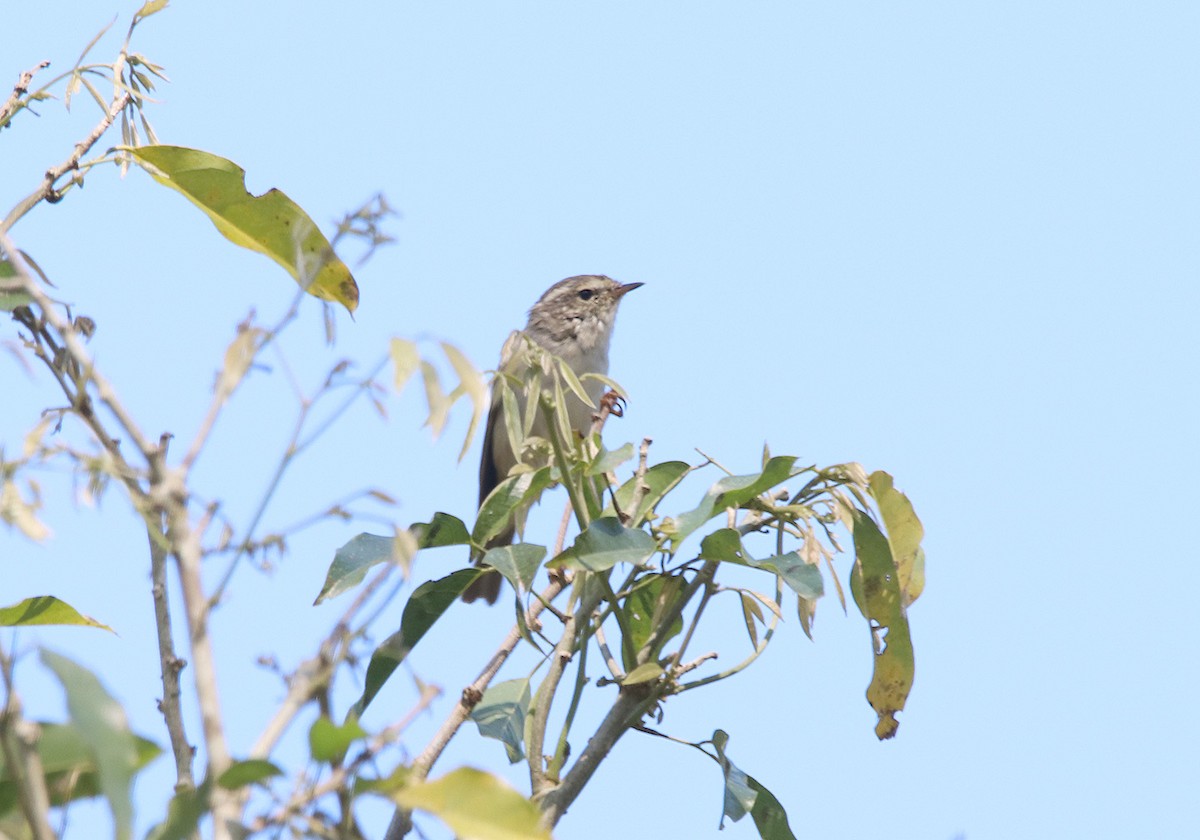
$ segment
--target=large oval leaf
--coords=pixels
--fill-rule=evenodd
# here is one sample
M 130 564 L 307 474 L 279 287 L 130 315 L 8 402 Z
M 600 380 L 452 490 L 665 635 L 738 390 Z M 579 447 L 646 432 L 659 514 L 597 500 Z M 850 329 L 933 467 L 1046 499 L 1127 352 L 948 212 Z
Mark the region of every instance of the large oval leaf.
M 577 537 L 574 544 L 549 563 L 547 567 L 594 571 L 603 571 L 623 562 L 640 565 L 651 558 L 657 550 L 657 545 L 653 537 L 644 531 L 625 527 L 614 517 L 604 517 L 594 521 Z
M 458 836 L 480 840 L 550 840 L 550 831 L 541 824 L 541 814 L 535 805 L 495 775 L 464 766 L 435 781 L 416 784 L 403 788 L 394 797 L 398 803 L 407 808 L 418 808 L 434 814 L 443 820 Z
M 273 188 L 260 196 L 251 195 L 245 188 L 245 171 L 230 160 L 200 150 L 168 145 L 121 147 L 158 182 L 181 193 L 204 212 L 225 237 L 236 244 L 268 256 L 288 271 L 306 292 L 321 299 L 342 304 L 351 312 L 358 306 L 359 291 L 349 268 L 336 256 L 329 242 L 309 216 L 283 192 Z

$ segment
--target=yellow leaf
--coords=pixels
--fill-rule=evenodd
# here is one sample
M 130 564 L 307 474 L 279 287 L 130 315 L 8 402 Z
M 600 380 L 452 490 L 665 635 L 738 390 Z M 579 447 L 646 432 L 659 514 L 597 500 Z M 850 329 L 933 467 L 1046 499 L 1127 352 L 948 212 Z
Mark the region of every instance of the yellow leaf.
M 874 670 L 872 680 L 867 690 L 867 699 L 878 715 L 876 734 L 881 740 L 893 737 L 899 724 L 894 716 L 903 709 L 913 683 L 915 667 L 913 646 L 902 592 L 895 565 L 887 539 L 867 514 L 859 510 L 853 510 L 853 539 L 857 558 L 851 574 L 851 586 L 856 602 L 869 622 L 874 650 Z
M 460 462 L 467 453 L 479 423 L 490 404 L 487 386 L 480 374 L 458 348 L 446 342 L 442 342 L 441 346 L 460 380 L 460 386 L 472 403 L 472 416 L 458 458 Z
M 221 233 L 232 242 L 270 257 L 289 272 L 306 292 L 321 299 L 342 304 L 351 313 L 358 305 L 358 288 L 348 267 L 335 255 L 329 242 L 309 216 L 280 190 L 272 189 L 260 196 L 253 196 L 245 189 L 245 171 L 229 160 L 203 151 L 177 146 L 156 145 L 122 148 L 158 182 L 178 191 L 205 212 Z
M 884 471 L 876 471 L 870 475 L 869 482 L 870 491 L 877 504 L 887 532 L 887 537 L 898 572 L 905 605 L 909 605 L 917 599 L 923 590 L 925 581 L 925 556 L 920 544 L 924 535 L 923 527 L 906 495 L 894 488 L 892 476 Z
M 394 387 L 398 395 L 402 391 L 407 382 L 418 368 L 420 361 L 419 353 L 415 343 L 407 339 L 393 338 L 390 343 L 390 352 L 394 369 Z
M 473 768 L 460 768 L 435 781 L 405 787 L 395 794 L 395 800 L 403 807 L 427 811 L 439 817 L 463 840 L 551 840 L 550 831 L 541 825 L 539 810 L 527 799 L 496 776 Z

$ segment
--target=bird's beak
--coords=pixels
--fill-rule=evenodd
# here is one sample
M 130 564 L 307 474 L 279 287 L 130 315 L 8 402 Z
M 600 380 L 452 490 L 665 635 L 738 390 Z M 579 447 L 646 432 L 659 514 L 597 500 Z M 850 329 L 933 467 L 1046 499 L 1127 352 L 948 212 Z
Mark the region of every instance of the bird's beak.
M 635 283 L 622 284 L 617 291 L 617 298 L 619 299 L 629 292 L 630 292 L 644 285 L 642 282 L 633 282 Z

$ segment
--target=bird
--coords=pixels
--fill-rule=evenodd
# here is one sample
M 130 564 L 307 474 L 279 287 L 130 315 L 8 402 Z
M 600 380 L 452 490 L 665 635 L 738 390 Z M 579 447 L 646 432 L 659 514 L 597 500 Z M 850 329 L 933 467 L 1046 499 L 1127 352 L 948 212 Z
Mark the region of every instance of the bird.
M 503 346 L 497 378 L 509 368 L 522 347 L 523 336 L 565 362 L 579 378 L 588 373 L 607 374 L 609 366 L 609 350 L 618 307 L 624 296 L 644 284 L 640 282 L 623 284 L 604 275 L 577 275 L 559 281 L 546 290 L 529 311 L 525 329 L 511 333 Z M 501 389 L 494 380 L 479 470 L 479 506 L 518 462 L 506 429 Z M 572 393 L 567 393 L 567 412 L 571 428 L 581 435 L 587 435 L 591 429 L 595 408 L 604 390 L 604 383 L 590 377 L 581 382 L 593 405 L 589 406 Z M 470 603 L 481 598 L 492 604 L 497 600 L 502 580 L 500 573 L 492 571 L 481 576 L 471 583 L 461 597 Z M 509 523 L 504 531 L 489 539 L 484 549 L 512 544 L 516 523 Z M 530 434 L 542 437 L 548 436 L 545 425 L 539 412 Z M 515 393 L 518 407 L 524 412 L 526 395 L 518 389 Z

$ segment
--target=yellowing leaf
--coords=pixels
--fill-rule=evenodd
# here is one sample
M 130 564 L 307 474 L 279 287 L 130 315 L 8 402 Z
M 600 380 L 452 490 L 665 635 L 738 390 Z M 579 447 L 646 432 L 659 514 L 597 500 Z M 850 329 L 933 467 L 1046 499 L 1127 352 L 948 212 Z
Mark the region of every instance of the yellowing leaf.
M 460 768 L 435 781 L 405 787 L 395 794 L 396 802 L 407 808 L 427 811 L 439 817 L 463 840 L 551 840 L 550 831 L 541 825 L 539 810 L 527 799 L 496 776 L 474 768 Z
M 158 12 L 165 8 L 168 4 L 169 0 L 147 0 L 135 15 L 134 18 L 135 22 Z
M 36 486 L 30 481 L 30 489 L 34 498 L 31 502 L 24 499 L 14 481 L 9 480 L 0 485 L 0 520 L 14 526 L 28 538 L 35 541 L 42 541 L 51 536 L 51 530 L 37 517 L 36 512 L 41 506 Z
M 917 599 L 923 590 L 925 581 L 925 556 L 920 544 L 924 534 L 923 527 L 906 495 L 894 488 L 892 476 L 884 471 L 876 471 L 870 475 L 869 484 L 871 494 L 875 500 L 886 528 L 887 537 L 898 572 L 905 605 L 909 605 Z
M 203 151 L 177 146 L 155 145 L 122 148 L 158 182 L 178 191 L 205 212 L 223 235 L 236 244 L 266 255 L 285 268 L 306 292 L 321 299 L 342 304 L 351 313 L 358 306 L 359 291 L 349 268 L 335 255 L 329 242 L 309 216 L 280 190 L 272 189 L 260 196 L 253 196 L 245 189 L 245 171 L 229 160 Z
M 626 686 L 649 682 L 658 679 L 665 673 L 663 668 L 656 662 L 647 662 L 633 669 L 621 682 L 622 685 Z
M 458 348 L 446 342 L 442 342 L 441 346 L 460 380 L 460 386 L 472 402 L 472 416 L 458 458 L 460 462 L 467 453 L 479 423 L 490 404 L 487 385 L 480 374 Z
M 887 540 L 872 519 L 861 510 L 853 510 L 853 537 L 856 559 L 852 572 L 851 585 L 855 600 L 870 625 L 875 655 L 873 676 L 866 697 L 879 717 L 875 732 L 881 740 L 893 737 L 898 727 L 895 714 L 903 709 L 913 683 L 915 666 L 913 646 L 897 569 Z
M 220 373 L 214 391 L 226 400 L 236 389 L 249 370 L 266 335 L 266 331 L 258 328 L 241 325 L 237 334 L 226 350 L 223 367 Z
M 398 395 L 402 390 L 408 381 L 419 367 L 420 357 L 416 344 L 406 339 L 393 338 L 390 343 L 390 354 L 394 368 L 394 387 Z

